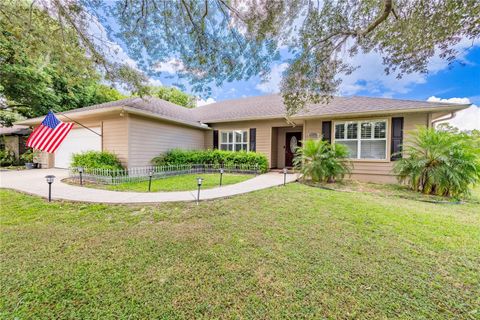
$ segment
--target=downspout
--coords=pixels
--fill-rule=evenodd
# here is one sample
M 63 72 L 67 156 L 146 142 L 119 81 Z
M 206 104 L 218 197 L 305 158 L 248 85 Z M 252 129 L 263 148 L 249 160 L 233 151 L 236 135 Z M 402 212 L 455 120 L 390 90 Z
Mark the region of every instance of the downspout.
M 439 122 L 445 121 L 453 119 L 456 116 L 456 112 L 451 112 L 449 116 L 445 118 L 442 118 L 434 120 L 431 122 L 431 126 L 434 128 L 435 128 L 435 124 Z

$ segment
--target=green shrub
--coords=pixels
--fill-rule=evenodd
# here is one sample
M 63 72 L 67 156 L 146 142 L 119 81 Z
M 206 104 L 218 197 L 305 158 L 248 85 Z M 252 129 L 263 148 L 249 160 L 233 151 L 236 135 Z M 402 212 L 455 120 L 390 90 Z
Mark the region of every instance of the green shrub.
M 296 150 L 296 154 L 293 162 L 296 169 L 298 169 L 302 174 L 303 179 L 310 179 L 314 182 L 332 182 L 336 180 L 342 180 L 346 174 L 350 174 L 351 169 L 351 165 L 347 158 L 348 158 L 348 150 L 346 146 L 338 144 L 333 145 L 325 141 L 319 140 L 310 140 L 303 141 L 303 145 Z
M 16 165 L 18 162 L 16 158 L 15 154 L 12 150 L 8 149 L 4 149 L 6 150 L 0 150 L 0 166 L 7 166 Z
M 28 150 L 23 153 L 20 157 L 21 160 L 26 163 L 33 163 L 36 156 L 38 156 L 39 152 L 37 151 L 35 151 L 31 148 L 28 149 Z
M 413 134 L 404 148 L 404 157 L 395 163 L 394 171 L 401 182 L 406 182 L 413 190 L 428 194 L 458 197 L 469 192 L 469 188 L 480 182 L 480 149 L 478 143 L 473 136 L 465 133 L 457 133 L 453 132 L 436 130 L 432 128 L 421 128 Z
M 71 167 L 82 167 L 90 169 L 103 169 L 118 170 L 123 169 L 120 161 L 116 155 L 112 153 L 104 151 L 103 152 L 97 151 L 85 151 L 87 152 L 77 153 L 72 155 Z
M 239 151 L 239 152 L 232 151 L 212 150 L 187 150 L 176 149 L 168 151 L 165 155 L 161 155 L 152 159 L 152 164 L 159 166 L 168 165 L 199 164 L 239 165 L 253 166 L 258 165 L 260 172 L 266 172 L 268 169 L 268 160 L 264 155 L 254 152 Z

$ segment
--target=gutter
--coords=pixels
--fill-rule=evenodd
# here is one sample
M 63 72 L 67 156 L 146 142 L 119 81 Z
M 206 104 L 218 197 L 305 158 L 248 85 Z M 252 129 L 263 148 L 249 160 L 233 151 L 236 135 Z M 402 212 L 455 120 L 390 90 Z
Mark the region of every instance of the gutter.
M 212 128 L 210 128 L 201 122 L 195 122 L 182 120 L 163 115 L 157 114 L 147 111 L 142 110 L 134 108 L 127 105 L 125 106 L 117 106 L 105 108 L 86 110 L 75 112 L 65 112 L 65 114 L 58 113 L 59 115 L 64 116 L 74 121 L 76 121 L 68 117 L 74 117 L 82 119 L 86 118 L 101 117 L 102 114 L 110 113 L 114 112 L 134 114 L 167 122 L 174 123 L 182 124 L 182 125 L 198 129 L 208 130 Z M 13 124 L 22 125 L 33 126 L 39 124 L 44 118 L 44 116 L 39 117 L 18 121 Z
M 435 128 L 435 124 L 438 124 L 436 123 L 441 122 L 453 119 L 454 117 L 455 119 L 456 113 L 457 112 L 451 112 L 450 115 L 449 115 L 445 118 L 441 118 L 431 121 L 431 125 L 434 129 Z
M 408 113 L 429 112 L 455 112 L 469 107 L 472 104 L 453 104 L 432 108 L 434 107 L 426 108 L 381 110 L 349 112 L 329 113 L 314 115 L 316 114 L 296 115 L 289 117 L 290 121 L 301 120 L 333 118 L 331 119 L 352 118 L 363 116 L 391 115 Z M 285 120 L 289 122 L 286 118 L 285 114 L 275 114 L 277 115 L 259 116 L 253 116 L 241 117 L 233 119 L 201 119 L 203 123 L 223 123 L 245 121 L 280 119 Z

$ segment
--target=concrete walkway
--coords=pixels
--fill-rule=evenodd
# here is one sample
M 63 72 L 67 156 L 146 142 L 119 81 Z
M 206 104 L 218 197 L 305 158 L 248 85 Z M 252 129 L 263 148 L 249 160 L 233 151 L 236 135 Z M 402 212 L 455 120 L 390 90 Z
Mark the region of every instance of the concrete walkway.
M 70 185 L 60 181 L 68 176 L 68 171 L 61 169 L 33 169 L 35 170 L 11 171 L 6 171 L 0 172 L 0 187 L 13 189 L 36 195 L 43 197 L 48 197 L 48 186 L 45 180 L 45 176 L 51 174 L 57 176 L 52 186 L 52 199 L 60 199 L 74 201 L 104 203 L 156 203 L 161 202 L 196 201 L 196 190 L 191 191 L 171 192 L 156 192 L 146 193 L 138 192 L 122 192 L 96 189 Z M 201 190 L 200 200 L 221 198 L 250 192 L 284 184 L 283 183 L 283 174 L 276 172 L 270 172 L 236 184 L 211 189 Z M 287 174 L 287 183 L 297 180 L 297 174 Z

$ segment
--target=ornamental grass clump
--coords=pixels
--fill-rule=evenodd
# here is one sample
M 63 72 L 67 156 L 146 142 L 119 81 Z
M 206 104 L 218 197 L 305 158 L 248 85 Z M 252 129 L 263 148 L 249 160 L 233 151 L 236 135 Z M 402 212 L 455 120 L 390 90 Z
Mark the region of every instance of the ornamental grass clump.
M 302 175 L 302 179 L 309 179 L 314 182 L 333 182 L 342 180 L 345 176 L 350 174 L 351 170 L 351 164 L 348 159 L 349 153 L 347 147 L 343 145 L 335 144 L 333 145 L 325 141 L 319 140 L 310 140 L 303 141 L 303 145 L 296 150 L 296 154 L 293 162 L 296 169 L 300 171 Z
M 404 157 L 395 163 L 394 170 L 400 182 L 407 183 L 411 189 L 425 194 L 458 197 L 468 194 L 470 188 L 480 182 L 480 150 L 478 142 L 471 134 L 441 131 L 430 128 L 422 128 L 414 132 L 404 147 Z

